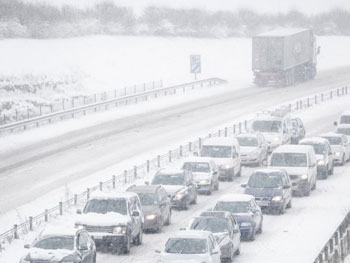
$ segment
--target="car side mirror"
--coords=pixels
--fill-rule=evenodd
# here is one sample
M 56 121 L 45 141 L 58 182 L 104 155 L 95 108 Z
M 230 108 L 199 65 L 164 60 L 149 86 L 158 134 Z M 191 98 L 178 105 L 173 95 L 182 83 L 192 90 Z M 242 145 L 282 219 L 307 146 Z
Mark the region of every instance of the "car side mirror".
M 24 247 L 25 249 L 29 249 L 30 247 L 30 245 L 29 244 L 25 244 Z
M 289 185 L 285 185 L 284 184 L 283 189 L 290 189 L 292 187 Z
M 334 125 L 335 126 L 337 126 L 337 122 L 335 120 Z
M 246 188 L 247 186 L 247 184 L 241 184 L 242 189 L 243 188 Z
M 77 209 L 76 213 L 78 214 L 82 214 L 82 210 L 81 209 Z
M 145 185 L 149 185 L 150 184 L 149 181 L 145 181 L 144 183 Z
M 214 171 L 213 174 L 216 175 L 218 174 L 218 171 Z
M 140 215 L 141 214 L 137 211 L 133 211 L 132 216 L 136 217 Z

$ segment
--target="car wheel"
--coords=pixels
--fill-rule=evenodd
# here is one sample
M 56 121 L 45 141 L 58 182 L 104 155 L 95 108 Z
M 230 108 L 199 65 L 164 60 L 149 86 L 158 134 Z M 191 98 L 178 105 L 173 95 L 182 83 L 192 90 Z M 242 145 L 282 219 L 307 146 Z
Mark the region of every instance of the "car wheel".
M 130 237 L 128 236 L 126 245 L 123 249 L 123 252 L 124 254 L 128 254 L 130 252 L 130 248 L 131 244 Z
M 211 182 L 210 188 L 207 192 L 207 195 L 211 195 L 213 190 L 213 185 Z
M 167 219 L 165 222 L 165 225 L 170 225 L 171 223 L 171 210 L 169 207 L 169 211 Z
M 287 208 L 292 208 L 292 198 L 288 203 L 286 207 Z
M 239 177 L 241 177 L 242 172 L 242 168 L 240 167 L 239 171 L 236 176 Z
M 193 204 L 197 204 L 197 198 L 198 194 L 196 191 L 195 196 L 192 202 L 190 203 Z
M 323 173 L 323 174 L 322 178 L 325 179 L 329 178 L 328 177 L 328 166 Z
M 217 191 L 219 190 L 219 181 L 217 181 L 214 187 L 214 190 Z
M 232 174 L 226 179 L 230 182 L 232 182 L 235 175 L 234 171 L 233 169 Z
M 332 166 L 330 172 L 329 170 L 329 175 L 333 175 L 334 171 L 334 163 L 332 163 Z
M 250 241 L 254 241 L 255 239 L 256 233 L 254 228 L 253 231 L 253 232 L 250 238 Z
M 345 155 L 343 154 L 341 165 L 342 167 L 345 163 Z
M 133 240 L 133 244 L 136 245 L 137 245 L 137 246 L 142 244 L 143 234 L 143 232 L 141 228 L 138 234 Z
M 235 252 L 236 257 L 237 256 L 240 255 L 240 244 L 238 248 Z
M 310 189 L 308 189 L 304 191 L 304 196 L 309 196 L 310 194 Z
M 263 231 L 263 221 L 261 221 L 259 228 L 257 231 L 257 234 L 261 234 Z
M 281 215 L 285 213 L 285 207 L 283 203 L 281 207 L 279 210 L 279 214 Z
M 311 190 L 315 190 L 316 188 L 316 179 L 315 182 L 312 188 L 311 189 Z

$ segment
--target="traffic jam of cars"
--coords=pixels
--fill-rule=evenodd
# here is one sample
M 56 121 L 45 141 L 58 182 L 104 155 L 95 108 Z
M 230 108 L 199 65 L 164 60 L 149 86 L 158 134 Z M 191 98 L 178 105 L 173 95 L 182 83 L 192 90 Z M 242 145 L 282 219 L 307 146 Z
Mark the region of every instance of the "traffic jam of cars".
M 229 185 L 235 178 L 240 177 L 244 166 L 254 167 L 253 171 L 245 183 L 241 184 L 242 191 L 219 195 L 215 200 L 215 205 L 206 211 L 202 211 L 176 232 L 170 232 L 164 245 L 154 252 L 160 262 L 232 262 L 241 252 L 241 242 L 254 241 L 257 235 L 263 232 L 264 214 L 281 215 L 288 209 L 292 209 L 293 196 L 309 196 L 316 187 L 318 179 L 324 180 L 333 174 L 336 165 L 343 165 L 350 160 L 350 112 L 344 112 L 334 124 L 337 129 L 333 132 L 325 133 L 315 137 L 305 137 L 305 129 L 301 118 L 292 118 L 289 112 L 283 109 L 279 111 L 259 113 L 251 122 L 246 132 L 230 137 L 212 137 L 203 141 L 201 149 L 192 156 L 184 158 L 177 167 L 164 167 L 155 172 L 150 180 L 141 184 L 129 185 L 124 191 L 98 192 L 91 195 L 82 210 L 78 208 L 75 223 L 70 229 L 46 228 L 30 245 L 26 245 L 27 252 L 19 262 L 83 262 L 96 263 L 96 250 L 116 254 L 128 254 L 133 246 L 141 246 L 144 234 L 162 232 L 163 227 L 171 224 L 173 211 L 188 210 L 198 202 L 198 195 L 209 196 L 220 190 L 220 184 Z

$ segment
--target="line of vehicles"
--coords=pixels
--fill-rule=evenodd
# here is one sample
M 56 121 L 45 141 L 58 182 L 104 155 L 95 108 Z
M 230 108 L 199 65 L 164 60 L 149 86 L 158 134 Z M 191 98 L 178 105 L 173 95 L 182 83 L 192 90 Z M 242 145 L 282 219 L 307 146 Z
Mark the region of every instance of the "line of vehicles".
M 96 251 L 103 250 L 114 253 L 130 253 L 131 245 L 138 246 L 142 244 L 144 232 L 161 232 L 164 225 L 171 225 L 172 209 L 187 210 L 197 203 L 198 194 L 210 195 L 215 191 L 219 191 L 221 183 L 233 181 L 235 177 L 241 177 L 242 166 L 257 166 L 246 183 L 241 185 L 245 193 L 232 193 L 220 196 L 213 207 L 192 218 L 187 226 L 176 232 L 170 233 L 163 249 L 155 251 L 159 254 L 159 262 L 230 262 L 241 253 L 241 241 L 246 240 L 254 241 L 257 234 L 263 233 L 264 213 L 281 214 L 292 207 L 293 196 L 297 195 L 308 196 L 316 187 L 318 179 L 324 179 L 333 174 L 335 164 L 341 165 L 350 160 L 350 112 L 344 112 L 335 124 L 338 128 L 336 132 L 322 134 L 317 137 L 305 137 L 305 127 L 300 119 L 291 117 L 287 108 L 283 108 L 276 111 L 260 113 L 251 121 L 247 133 L 237 135 L 233 137 L 212 137 L 204 141 L 201 149 L 192 156 L 184 159 L 178 168 L 162 168 L 153 175 L 152 179 L 144 184 L 130 186 L 122 192 L 98 192 L 90 197 L 83 210 L 78 209 L 75 225 L 70 228 L 54 227 L 46 228 L 34 241 L 31 245 L 25 245 L 29 250 L 21 259 L 21 263 L 71 262 L 78 263 L 96 263 Z

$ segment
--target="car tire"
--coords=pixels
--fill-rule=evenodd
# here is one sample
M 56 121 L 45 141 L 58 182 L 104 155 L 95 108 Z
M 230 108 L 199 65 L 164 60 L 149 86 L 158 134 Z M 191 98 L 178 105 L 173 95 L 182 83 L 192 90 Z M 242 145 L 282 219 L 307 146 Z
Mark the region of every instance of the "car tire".
M 329 170 L 329 175 L 333 175 L 334 173 L 334 163 L 332 163 L 332 167 L 330 171 Z
M 328 177 L 328 166 L 327 169 L 326 168 L 322 175 L 322 179 L 326 180 Z
M 234 170 L 233 170 L 231 175 L 227 178 L 227 181 L 232 182 L 235 175 Z
M 315 190 L 317 185 L 316 184 L 316 179 L 315 182 L 312 188 L 311 189 L 311 190 Z
M 255 239 L 256 234 L 255 229 L 254 229 L 252 234 L 249 240 L 252 241 L 256 240 Z
M 278 211 L 280 215 L 283 215 L 285 212 L 285 207 L 283 203 L 282 206 Z
M 310 189 L 306 189 L 308 190 L 304 191 L 304 196 L 310 196 Z
M 127 243 L 125 247 L 123 247 L 123 251 L 121 251 L 125 254 L 129 254 L 131 245 L 130 237 L 128 235 L 127 242 Z
M 194 205 L 197 204 L 197 200 L 198 194 L 196 191 L 195 196 L 191 203 L 192 204 Z
M 96 260 L 97 256 L 95 251 L 94 257 L 93 255 L 91 263 L 96 263 Z
M 165 222 L 165 226 L 166 224 L 167 226 L 171 224 L 171 210 L 169 207 L 169 211 L 167 219 Z
M 292 209 L 292 198 L 287 204 L 286 208 L 290 209 L 291 207 Z
M 343 154 L 342 161 L 340 165 L 343 166 L 344 166 L 345 162 L 345 154 Z
M 242 167 L 240 167 L 239 171 L 236 176 L 237 177 L 241 177 L 242 171 Z
M 211 182 L 210 188 L 207 192 L 207 195 L 211 195 L 213 190 L 213 185 Z
M 257 231 L 257 234 L 261 234 L 263 231 L 263 221 L 261 221 L 259 228 Z
M 236 251 L 235 250 L 235 254 L 236 256 L 240 255 L 240 245 Z
M 133 244 L 137 246 L 141 245 L 142 244 L 143 236 L 143 232 L 141 228 L 138 234 L 133 240 Z
M 214 187 L 214 190 L 217 191 L 219 190 L 219 181 L 217 181 Z

